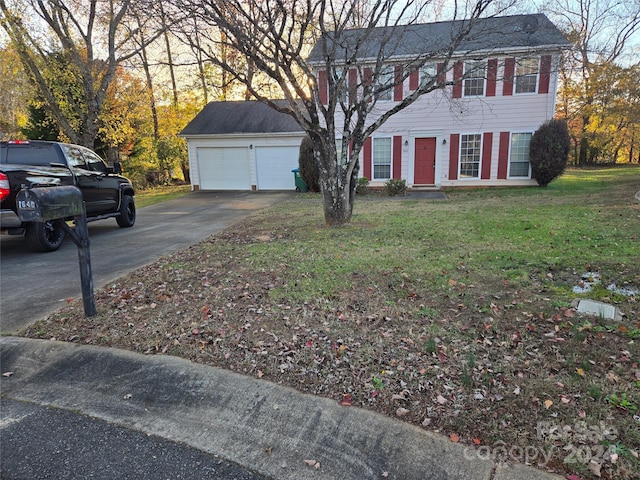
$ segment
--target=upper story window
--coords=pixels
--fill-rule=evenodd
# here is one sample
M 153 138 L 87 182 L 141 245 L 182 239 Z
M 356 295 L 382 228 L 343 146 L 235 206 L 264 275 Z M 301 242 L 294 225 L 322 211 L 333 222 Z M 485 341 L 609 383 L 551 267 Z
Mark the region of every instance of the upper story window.
M 348 75 L 346 70 L 340 70 L 336 69 L 336 74 L 337 78 L 336 82 L 340 82 L 344 74 L 344 79 L 342 84 L 338 91 L 338 101 L 342 103 L 349 104 L 349 92 L 348 79 Z
M 537 83 L 539 68 L 539 60 L 536 58 L 524 58 L 517 61 L 515 76 L 515 94 L 528 93 L 536 93 Z
M 376 92 L 376 96 L 378 100 L 388 101 L 392 100 L 392 93 L 394 81 L 394 70 L 393 66 L 385 66 L 381 68 L 381 69 L 377 79 Z
M 437 78 L 437 65 L 434 63 L 427 63 L 420 67 L 419 71 L 420 81 L 420 85 L 423 86 L 433 81 Z
M 468 61 L 464 63 L 464 74 L 465 78 L 464 83 L 464 96 L 480 96 L 484 95 L 486 71 L 486 61 Z

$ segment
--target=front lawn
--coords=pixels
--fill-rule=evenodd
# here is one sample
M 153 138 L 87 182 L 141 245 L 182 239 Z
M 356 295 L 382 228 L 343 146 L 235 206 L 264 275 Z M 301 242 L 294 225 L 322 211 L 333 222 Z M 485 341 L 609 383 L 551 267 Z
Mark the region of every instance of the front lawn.
M 638 478 L 640 443 L 640 305 L 640 205 L 633 196 L 640 187 L 640 167 L 570 171 L 546 188 L 494 189 L 451 191 L 447 201 L 417 201 L 380 197 L 358 197 L 351 225 L 340 228 L 324 227 L 319 195 L 302 193 L 290 201 L 265 210 L 194 247 L 166 257 L 96 292 L 98 315 L 86 320 L 79 301 L 27 329 L 23 335 L 124 348 L 147 354 L 169 354 L 259 377 L 351 405 L 379 411 L 468 444 L 477 455 L 491 455 L 585 478 Z M 615 304 L 625 315 L 622 323 L 577 316 L 571 301 L 587 297 Z M 586 295 L 573 290 L 595 276 L 602 282 Z

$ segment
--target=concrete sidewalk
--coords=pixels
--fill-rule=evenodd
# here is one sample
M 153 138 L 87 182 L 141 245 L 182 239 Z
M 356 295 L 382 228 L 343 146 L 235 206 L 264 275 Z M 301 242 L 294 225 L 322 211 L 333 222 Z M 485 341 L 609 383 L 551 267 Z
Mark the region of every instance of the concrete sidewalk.
M 344 407 L 329 399 L 305 394 L 262 380 L 168 356 L 146 356 L 115 349 L 3 336 L 0 340 L 1 394 L 5 401 L 27 402 L 37 406 L 52 406 L 74 415 L 82 415 L 173 441 L 228 460 L 266 477 L 282 480 L 324 479 L 473 480 L 549 480 L 562 478 L 527 466 L 499 464 L 479 456 L 473 448 L 451 442 L 446 437 L 430 433 L 398 420 L 354 407 Z M 104 456 L 111 472 L 117 471 L 109 457 Z M 11 419 L 2 419 L 2 428 Z M 12 441 L 3 435 L 2 442 Z M 222 475 L 208 478 L 230 478 Z

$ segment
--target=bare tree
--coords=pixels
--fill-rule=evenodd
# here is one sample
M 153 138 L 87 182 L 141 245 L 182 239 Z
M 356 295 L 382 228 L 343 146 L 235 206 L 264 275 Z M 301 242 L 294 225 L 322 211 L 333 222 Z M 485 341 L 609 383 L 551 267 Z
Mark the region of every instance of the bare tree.
M 6 32 L 18 53 L 24 66 L 45 102 L 48 110 L 56 120 L 61 130 L 72 142 L 93 147 L 99 128 L 99 119 L 109 87 L 115 76 L 118 65 L 138 53 L 131 40 L 131 30 L 123 27 L 125 19 L 133 4 L 133 0 L 0 0 L 0 24 Z M 72 101 L 57 94 L 42 72 L 46 70 L 47 58 L 60 51 L 64 53 L 77 80 L 82 93 L 82 102 Z M 145 41 L 152 42 L 161 34 L 161 29 L 149 34 Z M 69 109 L 73 110 L 80 122 L 73 122 L 66 113 Z M 41 23 L 47 26 L 46 34 L 41 34 Z M 64 101 L 71 105 L 63 105 Z
M 563 89 L 560 93 L 565 116 L 570 123 L 579 124 L 578 128 L 573 130 L 572 138 L 575 143 L 575 162 L 581 165 L 595 163 L 602 151 L 600 143 L 607 139 L 598 138 L 593 126 L 593 121 L 606 114 L 603 110 L 610 105 L 612 101 L 602 98 L 611 94 L 611 72 L 616 66 L 627 66 L 632 63 L 637 63 L 638 33 L 640 29 L 640 2 L 620 0 L 583 0 L 579 2 L 568 0 L 555 0 L 544 3 L 543 8 L 553 17 L 575 47 L 566 54 L 563 68 Z M 635 45 L 636 51 L 631 50 Z
M 145 75 L 145 81 L 147 90 L 149 97 L 149 107 L 151 111 L 153 124 L 153 136 L 156 141 L 159 137 L 159 124 L 157 106 L 155 98 L 154 84 L 148 52 L 147 53 L 148 46 L 142 20 L 139 13 L 135 12 L 133 16 L 136 27 L 133 31 L 137 34 L 132 35 L 133 41 L 138 42 L 138 53 L 141 63 L 141 67 Z
M 172 88 L 172 99 L 174 107 L 178 105 L 178 88 L 176 80 L 175 69 L 171 44 L 169 33 L 167 14 L 163 6 L 163 2 L 157 2 L 159 14 L 165 45 L 165 52 L 167 56 L 167 66 L 169 70 Z
M 429 0 L 377 0 L 366 2 L 359 0 L 344 1 L 324 0 L 205 0 L 181 2 L 193 15 L 223 31 L 225 44 L 238 51 L 254 65 L 261 79 L 269 79 L 268 85 L 214 54 L 209 59 L 244 85 L 254 98 L 268 104 L 276 110 L 293 116 L 313 141 L 319 167 L 325 218 L 327 225 L 341 225 L 351 220 L 359 167 L 358 159 L 366 139 L 393 115 L 403 110 L 422 96 L 445 85 L 442 76 L 454 65 L 452 59 L 462 42 L 470 36 L 477 21 L 486 14 L 493 0 L 471 0 L 463 4 L 453 3 L 450 16 L 459 20 L 453 23 L 448 38 L 419 39 L 425 48 L 402 59 L 406 68 L 396 69 L 389 82 L 389 65 L 412 33 L 410 25 L 437 11 L 436 2 Z M 421 85 L 387 110 L 377 99 L 410 76 L 412 71 L 436 59 L 441 66 L 441 75 Z M 320 81 L 316 76 L 319 71 L 327 72 L 327 102 L 321 101 Z M 342 138 L 341 149 L 336 144 L 336 138 Z M 287 101 L 274 102 L 276 96 Z
M 191 15 L 185 21 L 176 23 L 172 29 L 175 37 L 190 49 L 195 59 L 196 75 L 206 104 L 209 98 L 209 88 L 211 87 L 216 98 L 220 100 L 229 100 L 237 98 L 251 99 L 253 94 L 244 86 L 245 81 L 240 82 L 234 72 L 243 72 L 242 77 L 249 83 L 253 84 L 258 72 L 252 59 L 243 55 L 229 39 L 226 32 L 218 28 L 217 24 L 208 18 L 204 22 L 199 15 Z M 259 43 L 262 39 L 260 31 L 254 30 L 254 40 Z M 229 68 L 219 68 L 220 64 L 229 66 Z M 251 4 L 246 6 L 251 9 Z

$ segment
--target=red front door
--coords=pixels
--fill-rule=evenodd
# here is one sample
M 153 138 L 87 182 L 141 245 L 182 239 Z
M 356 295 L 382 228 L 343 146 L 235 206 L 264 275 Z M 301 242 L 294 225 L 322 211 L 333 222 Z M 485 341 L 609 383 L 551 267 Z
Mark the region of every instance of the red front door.
M 436 138 L 415 138 L 415 155 L 414 178 L 414 185 L 435 185 L 435 169 L 436 147 Z

